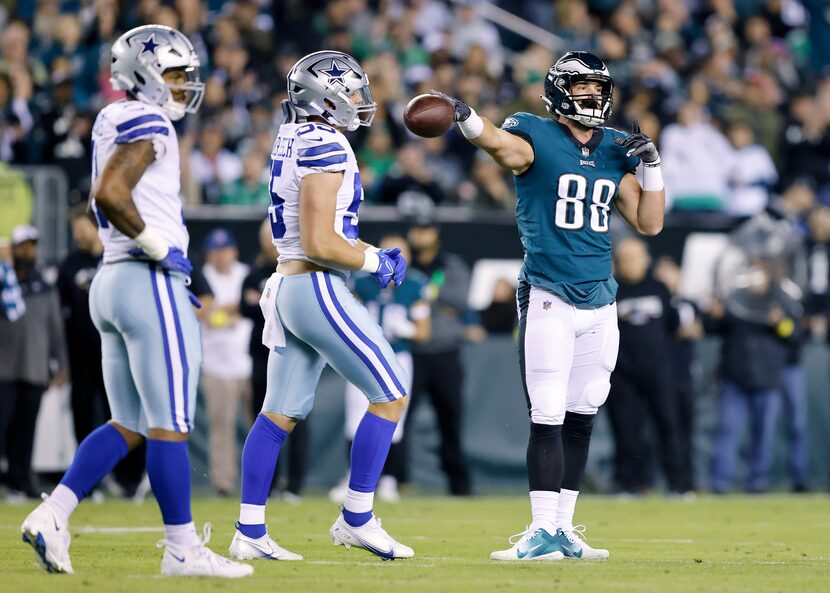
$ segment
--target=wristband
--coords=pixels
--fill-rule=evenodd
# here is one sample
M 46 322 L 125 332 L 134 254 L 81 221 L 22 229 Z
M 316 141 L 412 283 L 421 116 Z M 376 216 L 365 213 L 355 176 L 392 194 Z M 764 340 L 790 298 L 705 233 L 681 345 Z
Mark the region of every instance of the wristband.
M 664 186 L 659 157 L 658 160 L 653 163 L 643 163 L 643 175 L 641 184 L 643 191 L 658 192 L 664 190 Z
M 364 252 L 364 261 L 362 266 L 360 270 L 368 273 L 373 274 L 377 271 L 380 265 L 380 259 L 377 251 L 371 251 L 367 248 Z
M 463 121 L 458 121 L 457 124 L 465 138 L 470 139 L 475 139 L 483 133 L 484 129 L 484 123 L 480 116 L 470 107 L 471 112 L 469 117 Z
M 169 248 L 166 241 L 157 233 L 147 226 L 132 240 L 144 251 L 147 256 L 156 261 L 159 261 L 168 255 Z

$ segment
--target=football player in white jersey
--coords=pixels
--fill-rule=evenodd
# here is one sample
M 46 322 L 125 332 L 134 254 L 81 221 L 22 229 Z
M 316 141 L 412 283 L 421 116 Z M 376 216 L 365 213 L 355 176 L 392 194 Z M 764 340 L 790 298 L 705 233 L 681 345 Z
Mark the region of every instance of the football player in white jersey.
M 33 546 L 38 562 L 49 572 L 72 573 L 68 519 L 78 504 L 125 455 L 142 442 L 147 441 L 147 472 L 165 524 L 161 574 L 230 577 L 242 577 L 253 573 L 250 566 L 225 559 L 205 547 L 211 531 L 207 524 L 203 538 L 198 536 L 190 513 L 190 465 L 188 455 L 188 433 L 192 429 L 201 353 L 199 329 L 186 285 L 192 267 L 186 256 L 189 238 L 183 219 L 179 187 L 180 172 L 177 136 L 172 122 L 198 110 L 205 88 L 199 77 L 199 60 L 190 41 L 179 30 L 157 25 L 134 28 L 120 37 L 112 47 L 111 84 L 127 93 L 127 99 L 107 106 L 99 114 L 93 127 L 92 204 L 104 248 L 103 266 L 89 289 L 92 319 L 101 334 L 103 372 L 112 419 L 89 435 L 78 447 L 75 459 L 58 486 L 22 523 L 23 541 Z
M 335 545 L 363 548 L 385 559 L 412 557 L 414 550 L 392 539 L 373 514 L 373 497 L 397 424 L 407 405 L 407 378 L 379 325 L 347 289 L 345 281 L 350 271 L 363 270 L 373 275 L 380 287 L 403 282 L 406 264 L 398 249 L 377 249 L 358 240 L 358 211 L 363 195 L 357 161 L 343 132 L 370 125 L 375 111 L 366 74 L 355 58 L 337 51 L 322 51 L 305 56 L 293 66 L 287 77 L 289 99 L 282 104 L 287 116 L 279 131 L 272 154 L 269 213 L 274 241 L 280 255 L 277 270 L 266 285 L 261 303 L 265 320 L 263 343 L 270 348 L 267 390 L 262 410 L 246 440 L 242 457 L 242 502 L 236 533 L 230 546 L 231 556 L 240 559 L 298 560 L 302 557 L 278 546 L 268 535 L 265 520 L 265 506 L 280 448 L 288 433 L 310 413 L 321 371 L 327 363 L 363 392 L 370 404 L 356 432 L 351 453 L 351 476 L 344 509 L 329 531 Z

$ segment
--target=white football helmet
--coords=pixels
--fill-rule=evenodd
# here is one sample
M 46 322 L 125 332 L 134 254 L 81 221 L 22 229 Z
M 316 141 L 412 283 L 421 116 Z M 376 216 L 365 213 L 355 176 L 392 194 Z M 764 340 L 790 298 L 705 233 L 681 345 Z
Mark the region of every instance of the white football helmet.
M 187 113 L 196 113 L 203 99 L 205 86 L 200 77 L 200 62 L 194 47 L 187 37 L 176 29 L 159 25 L 148 25 L 135 28 L 125 33 L 113 44 L 110 82 L 115 90 L 126 90 L 139 101 L 160 106 L 173 121 L 179 120 Z M 161 74 L 170 69 L 183 69 L 188 81 L 181 84 L 172 84 L 165 81 Z M 184 91 L 187 99 L 184 103 L 174 100 L 172 91 Z
M 287 78 L 289 100 L 296 115 L 300 117 L 319 116 L 332 126 L 343 127 L 352 132 L 361 126 L 371 126 L 377 107 L 372 98 L 367 75 L 356 59 L 349 55 L 338 51 L 324 50 L 307 55 L 298 61 L 288 73 Z

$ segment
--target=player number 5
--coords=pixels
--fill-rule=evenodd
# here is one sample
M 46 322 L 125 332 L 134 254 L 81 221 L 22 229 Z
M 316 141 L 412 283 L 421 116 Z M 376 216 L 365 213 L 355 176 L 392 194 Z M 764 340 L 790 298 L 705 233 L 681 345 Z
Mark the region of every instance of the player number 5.
M 585 176 L 568 173 L 560 176 L 557 191 L 558 197 L 555 207 L 555 226 L 567 230 L 579 230 L 583 228 L 585 223 L 585 204 L 588 182 Z M 590 213 L 589 227 L 594 231 L 601 233 L 608 232 L 610 203 L 615 193 L 616 185 L 609 179 L 598 179 L 593 183 L 591 195 L 591 202 L 588 209 Z

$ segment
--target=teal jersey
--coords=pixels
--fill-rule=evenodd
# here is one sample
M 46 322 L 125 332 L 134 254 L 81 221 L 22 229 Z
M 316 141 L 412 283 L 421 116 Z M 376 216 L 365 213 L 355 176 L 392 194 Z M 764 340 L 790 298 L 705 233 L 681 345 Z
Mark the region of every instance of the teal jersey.
M 416 302 L 426 300 L 423 294 L 429 280 L 418 270 L 407 270 L 405 281 L 400 286 L 396 287 L 392 284 L 386 289 L 380 289 L 372 275 L 360 275 L 355 277 L 353 293 L 366 307 L 369 312 L 377 321 L 389 339 L 390 344 L 395 352 L 410 351 L 410 340 L 406 339 L 393 337 L 394 331 L 390 331 L 396 316 L 402 316 L 411 321 L 410 309 Z
M 524 113 L 517 113 L 507 118 L 501 128 L 522 138 L 532 145 L 536 157 L 528 171 L 514 177 L 517 197 L 516 216 L 524 253 L 524 261 L 520 277 L 522 281 L 551 291 L 567 302 L 579 308 L 595 308 L 615 302 L 617 284 L 612 275 L 612 260 L 609 224 L 612 204 L 617 195 L 622 178 L 635 170 L 640 161 L 638 157 L 626 157 L 626 149 L 615 143 L 615 138 L 623 138 L 628 135 L 612 128 L 597 127 L 591 140 L 585 146 L 578 142 L 566 126 L 550 118 Z

